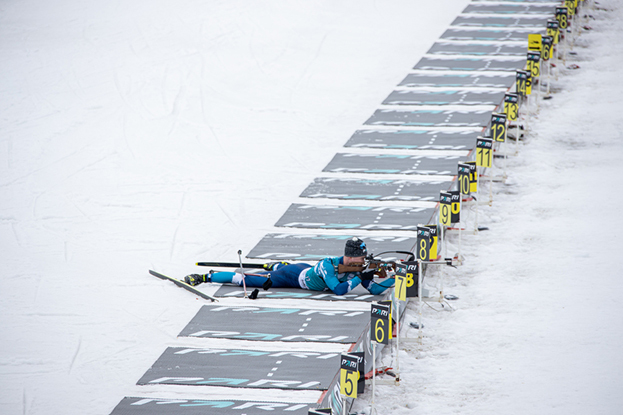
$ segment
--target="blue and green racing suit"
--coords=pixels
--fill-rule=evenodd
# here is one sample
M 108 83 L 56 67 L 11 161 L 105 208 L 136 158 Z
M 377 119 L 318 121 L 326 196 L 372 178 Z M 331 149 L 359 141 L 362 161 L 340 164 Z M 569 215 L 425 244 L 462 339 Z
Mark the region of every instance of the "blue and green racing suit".
M 376 282 L 369 280 L 362 281 L 360 272 L 338 273 L 338 265 L 344 264 L 344 257 L 326 257 L 313 266 L 303 263 L 284 265 L 278 267 L 272 271 L 260 271 L 245 275 L 245 284 L 249 287 L 262 287 L 269 276 L 272 282 L 272 288 L 299 288 L 316 291 L 331 291 L 337 295 L 344 295 L 351 291 L 360 284 L 374 295 L 379 295 L 394 285 L 394 278 L 389 278 L 380 282 Z M 231 272 L 216 272 L 211 275 L 210 282 L 221 283 L 232 283 L 243 286 L 242 274 Z

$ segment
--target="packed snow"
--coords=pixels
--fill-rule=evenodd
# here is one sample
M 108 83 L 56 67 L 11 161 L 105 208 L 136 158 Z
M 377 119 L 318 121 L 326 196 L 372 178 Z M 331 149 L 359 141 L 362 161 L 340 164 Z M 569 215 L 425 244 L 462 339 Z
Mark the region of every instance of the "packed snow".
M 0 411 L 4 414 L 109 414 L 124 396 L 137 395 L 137 381 L 204 303 L 185 292 L 146 273 L 152 268 L 178 277 L 199 270 L 192 264 L 202 260 L 236 260 L 238 248 L 248 253 L 279 217 L 467 5 L 467 0 L 427 2 L 250 2 L 139 1 L 131 2 L 60 1 L 42 2 L 25 1 L 0 4 L 0 142 L 1 168 L 0 241 Z M 433 273 L 428 283 L 456 296 L 451 313 L 434 303 L 424 309 L 424 342 L 406 344 L 400 352 L 401 387 L 381 386 L 375 399 L 379 413 L 478 413 L 615 414 L 623 408 L 623 312 L 623 268 L 618 261 L 623 225 L 616 207 L 623 202 L 618 181 L 622 147 L 620 60 L 623 55 L 623 10 L 616 0 L 606 0 L 590 11 L 592 31 L 582 31 L 566 64 L 579 64 L 579 70 L 564 69 L 553 83 L 553 100 L 541 101 L 539 113 L 531 118 L 528 139 L 507 162 L 507 183 L 493 183 L 493 204 L 479 206 L 478 222 L 491 230 L 462 237 L 463 267 Z M 417 302 L 411 301 L 405 322 L 417 321 Z M 354 407 L 368 413 L 370 391 Z M 394 366 L 396 356 L 387 350 L 380 360 Z M 416 338 L 417 331 L 405 325 L 402 336 Z M 458 249 L 456 234 L 451 249 Z

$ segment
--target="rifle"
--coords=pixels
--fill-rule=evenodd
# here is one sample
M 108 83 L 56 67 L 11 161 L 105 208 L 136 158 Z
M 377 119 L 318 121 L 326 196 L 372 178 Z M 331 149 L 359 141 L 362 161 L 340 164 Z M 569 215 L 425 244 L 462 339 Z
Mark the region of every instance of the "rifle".
M 351 265 L 347 266 L 342 264 L 338 265 L 338 273 L 355 272 L 361 272 L 365 269 L 375 269 L 375 274 L 381 278 L 386 278 L 388 269 L 389 270 L 395 271 L 396 265 L 396 261 L 386 261 L 376 257 L 372 253 L 365 258 L 364 264 L 360 265 Z M 414 260 L 415 256 L 412 252 L 404 251 L 386 251 L 379 254 L 379 256 L 388 253 L 395 253 L 407 255 L 408 257 L 407 261 L 411 261 Z

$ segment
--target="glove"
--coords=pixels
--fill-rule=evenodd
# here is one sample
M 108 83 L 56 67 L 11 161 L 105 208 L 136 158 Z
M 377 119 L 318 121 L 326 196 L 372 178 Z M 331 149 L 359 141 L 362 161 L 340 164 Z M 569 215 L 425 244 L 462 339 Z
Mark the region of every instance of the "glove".
M 374 277 L 376 271 L 373 269 L 366 269 L 361 272 L 361 276 L 360 277 L 362 281 L 371 281 Z

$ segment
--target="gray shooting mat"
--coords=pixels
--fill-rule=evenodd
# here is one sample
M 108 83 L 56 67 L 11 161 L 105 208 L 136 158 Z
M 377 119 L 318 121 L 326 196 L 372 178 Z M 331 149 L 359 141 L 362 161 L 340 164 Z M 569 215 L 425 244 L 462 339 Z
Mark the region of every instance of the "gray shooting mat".
M 339 256 L 343 255 L 346 241 L 354 236 L 359 237 L 365 241 L 368 248 L 368 253 L 377 254 L 382 252 L 396 250 L 411 251 L 416 243 L 416 238 L 401 236 L 362 235 L 355 233 L 344 235 L 312 234 L 271 233 L 264 236 L 256 246 L 247 254 L 247 258 L 253 258 L 313 262 L 329 256 Z M 386 254 L 381 257 L 388 260 L 405 259 L 403 254 Z
M 179 385 L 196 385 L 259 388 L 274 388 L 304 390 L 326 390 L 339 370 L 340 357 L 339 353 L 303 352 L 245 350 L 218 348 L 198 348 L 168 347 L 148 371 L 138 381 L 138 385 L 170 384 Z
M 525 29 L 505 30 L 485 29 L 471 30 L 464 28 L 450 28 L 441 35 L 441 40 L 456 40 L 467 41 L 471 40 L 484 41 L 527 41 L 529 34 L 535 33 L 545 35 L 546 33 L 546 29 Z
M 480 72 L 457 74 L 437 74 L 433 71 L 425 71 L 427 72 L 414 73 L 408 74 L 404 80 L 398 86 L 413 87 L 480 87 L 509 88 L 515 83 L 515 73 L 511 72 L 492 74 L 484 72 Z
M 416 207 L 399 207 L 379 206 L 375 207 L 365 206 L 341 206 L 292 204 L 274 226 L 283 227 L 321 229 L 345 229 L 354 230 L 358 229 L 373 230 L 416 230 L 418 224 L 427 223 L 431 220 L 437 209 L 432 208 Z
M 452 131 L 444 130 L 427 129 L 425 130 L 357 130 L 345 145 L 345 147 L 360 148 L 371 148 L 391 150 L 397 149 L 444 150 L 472 150 L 475 146 L 477 137 L 482 135 L 482 131 L 464 130 L 456 130 Z
M 285 299 L 308 300 L 335 301 L 351 301 L 364 302 L 381 301 L 385 297 L 382 295 L 373 295 L 360 285 L 346 294 L 338 296 L 330 291 L 315 291 L 293 288 L 272 288 L 266 292 L 260 288 L 257 299 L 267 298 L 268 299 Z M 223 298 L 231 297 L 236 298 L 244 298 L 244 289 L 236 285 L 224 284 L 217 291 L 213 296 Z M 247 286 L 247 293 L 252 292 Z M 287 258 L 277 258 L 281 260 Z
M 461 156 L 432 156 L 410 155 L 338 153 L 334 157 L 330 163 L 322 170 L 326 172 L 343 173 L 395 174 L 447 175 L 457 175 L 457 163 L 466 161 L 466 158 Z
M 451 26 L 491 27 L 546 27 L 547 21 L 553 18 L 553 12 L 551 16 L 518 17 L 508 16 L 497 16 L 493 17 L 481 16 L 477 14 L 458 16 L 451 24 Z
M 418 62 L 413 69 L 420 70 L 436 70 L 469 71 L 479 70 L 500 71 L 514 71 L 523 69 L 526 65 L 526 57 L 511 57 L 504 59 L 497 59 L 494 57 L 467 57 L 448 59 L 425 57 Z
M 278 341 L 344 343 L 356 343 L 370 319 L 369 312 L 337 309 L 323 310 L 267 307 L 240 307 L 204 305 L 179 335 L 183 337 L 216 338 L 222 338 L 257 341 Z
M 504 91 L 498 91 L 494 90 L 488 91 L 479 91 L 475 92 L 464 89 L 463 90 L 429 91 L 423 91 L 403 90 L 393 91 L 383 102 L 384 105 L 498 105 L 504 98 Z
M 453 42 L 436 42 L 429 50 L 427 53 L 434 54 L 445 55 L 443 54 L 456 55 L 497 55 L 501 56 L 526 55 L 527 51 L 527 44 L 514 44 L 516 43 L 506 44 L 501 42 L 488 44 L 478 43 L 471 43 L 463 42 L 459 43 Z
M 467 109 L 462 111 L 441 109 L 437 110 L 379 109 L 364 123 L 367 125 L 410 126 L 437 127 L 445 126 L 458 127 L 485 127 L 489 124 L 491 117 L 492 110 L 471 110 Z
M 504 4 L 472 3 L 463 10 L 463 13 L 468 13 L 513 14 L 554 14 L 556 5 L 550 4 Z
M 114 409 L 111 415 L 168 415 L 172 414 L 183 415 L 203 415 L 207 414 L 220 415 L 264 415 L 268 413 L 272 415 L 307 415 L 310 407 L 315 406 L 305 403 L 292 403 L 237 400 L 217 400 L 195 399 L 166 399 L 131 397 L 125 397 Z
M 449 181 L 420 181 L 398 180 L 380 180 L 345 178 L 316 178 L 303 192 L 300 196 L 307 198 L 325 198 L 346 200 L 413 201 L 438 201 L 440 191 L 447 191 L 454 183 Z

